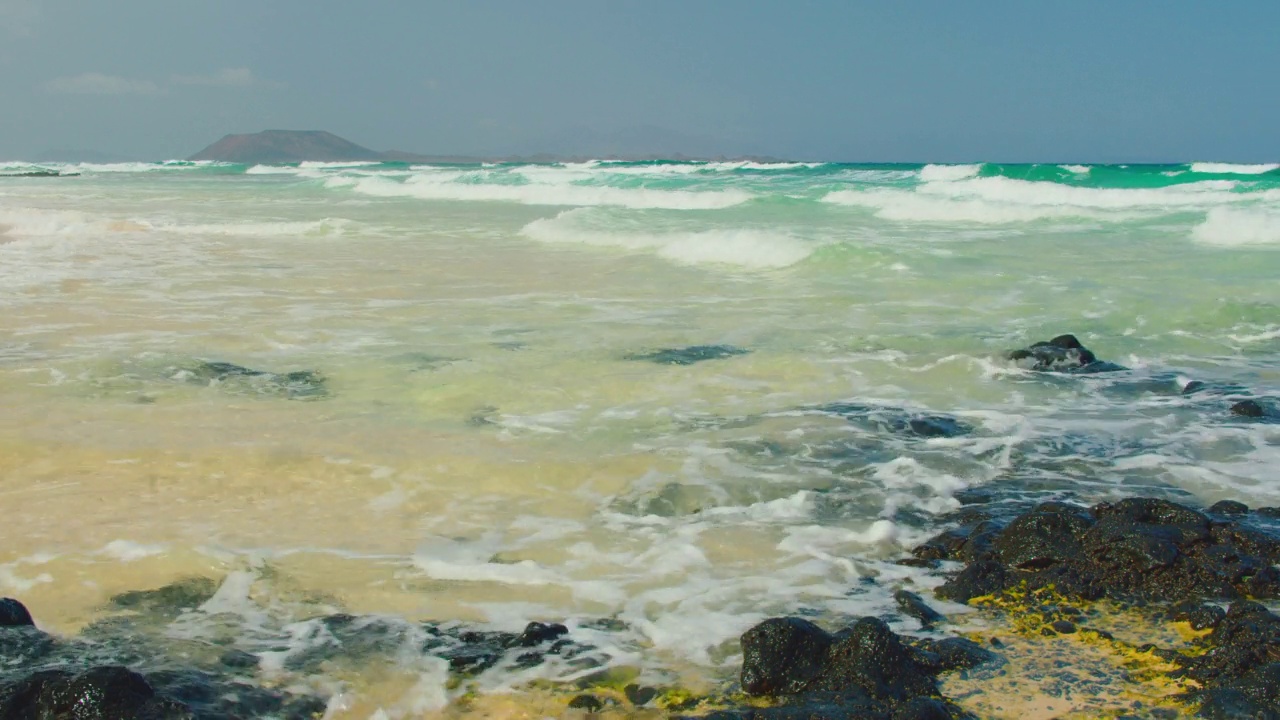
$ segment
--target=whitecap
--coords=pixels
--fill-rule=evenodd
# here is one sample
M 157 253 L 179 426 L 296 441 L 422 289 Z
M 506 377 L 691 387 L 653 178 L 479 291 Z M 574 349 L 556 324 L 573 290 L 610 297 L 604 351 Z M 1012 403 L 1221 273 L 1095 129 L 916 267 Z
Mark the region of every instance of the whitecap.
M 1255 207 L 1247 208 L 1220 207 L 1210 209 L 1206 215 L 1205 220 L 1192 229 L 1192 238 L 1201 243 L 1223 247 L 1272 246 L 1280 245 L 1280 211 Z
M 1206 174 L 1226 174 L 1255 175 L 1267 173 L 1275 170 L 1280 169 L 1280 163 L 1262 164 L 1241 164 L 1210 162 L 1195 162 L 1190 165 L 1191 172 Z
M 982 164 L 929 164 L 919 169 L 919 177 L 922 182 L 940 182 L 962 180 L 977 176 L 982 168 Z

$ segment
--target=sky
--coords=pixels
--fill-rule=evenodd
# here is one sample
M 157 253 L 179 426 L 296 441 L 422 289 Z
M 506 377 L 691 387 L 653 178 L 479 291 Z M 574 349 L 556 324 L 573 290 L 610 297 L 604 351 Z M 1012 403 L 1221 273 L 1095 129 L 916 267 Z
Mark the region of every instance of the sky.
M 777 0 L 469 0 L 360 3 L 316 0 L 0 0 L 0 159 L 35 159 L 56 149 L 87 150 L 138 159 L 185 158 L 226 134 L 273 129 L 324 129 L 374 149 L 446 154 L 590 153 L 592 149 L 872 162 L 1176 162 L 1202 160 L 1261 162 L 1280 161 L 1280 1 L 988 1 Z

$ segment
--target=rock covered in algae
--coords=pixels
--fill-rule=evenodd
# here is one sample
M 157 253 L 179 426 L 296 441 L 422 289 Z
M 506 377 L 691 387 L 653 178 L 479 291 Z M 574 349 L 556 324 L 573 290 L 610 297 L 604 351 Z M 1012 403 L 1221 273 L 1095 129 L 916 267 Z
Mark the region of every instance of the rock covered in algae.
M 1202 598 L 1280 598 L 1280 573 L 1273 566 L 1280 561 L 1280 540 L 1248 523 L 1249 516 L 1240 514 L 1238 506 L 1213 517 L 1165 499 L 1132 498 L 1087 508 L 1058 502 L 1040 504 L 1003 527 L 989 520 L 940 534 L 912 551 L 919 560 L 959 560 L 969 564 L 937 590 L 938 596 L 962 602 L 1022 587 L 1029 589 L 1052 587 L 1064 595 L 1088 599 L 1103 597 L 1177 602 Z

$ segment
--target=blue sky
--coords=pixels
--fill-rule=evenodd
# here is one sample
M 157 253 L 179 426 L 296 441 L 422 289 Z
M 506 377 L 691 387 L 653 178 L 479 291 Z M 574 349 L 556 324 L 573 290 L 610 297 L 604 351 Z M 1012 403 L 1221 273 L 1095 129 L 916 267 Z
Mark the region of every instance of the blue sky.
M 860 161 L 1275 161 L 1280 158 L 1280 2 L 1099 2 L 955 2 L 688 0 L 479 0 L 351 3 L 328 0 L 115 0 L 0 0 L 0 158 L 30 157 L 50 148 L 80 148 L 149 159 L 186 156 L 225 134 L 273 128 L 328 130 L 370 147 L 432 153 L 583 152 L 602 145 L 632 151 L 770 155 L 793 158 Z

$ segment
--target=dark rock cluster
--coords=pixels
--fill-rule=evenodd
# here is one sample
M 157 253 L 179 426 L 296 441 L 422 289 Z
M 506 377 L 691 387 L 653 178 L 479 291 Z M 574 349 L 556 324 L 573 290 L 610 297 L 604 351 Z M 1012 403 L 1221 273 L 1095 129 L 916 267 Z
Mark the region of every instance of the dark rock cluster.
M 204 578 L 188 578 L 158 589 L 123 593 L 112 598 L 110 606 L 123 612 L 90 624 L 78 638 L 64 639 L 39 631 L 26 607 L 16 599 L 0 599 L 0 718 L 20 720 L 178 720 L 203 720 L 270 717 L 282 720 L 307 720 L 324 714 L 328 698 L 297 689 L 287 690 L 258 675 L 262 649 L 236 647 L 233 636 L 217 642 L 181 640 L 167 637 L 166 628 L 185 611 L 201 605 L 217 590 L 217 583 Z M 396 661 L 409 653 L 444 658 L 455 678 L 462 680 L 496 667 L 518 671 L 558 658 L 572 668 L 596 669 L 602 660 L 593 647 L 574 641 L 563 624 L 532 622 L 520 632 L 485 631 L 457 623 L 412 623 L 393 618 L 332 614 L 305 621 L 298 634 L 311 640 L 281 658 L 284 670 L 303 676 L 321 672 L 327 663 L 366 663 L 380 659 Z
M 940 695 L 935 675 L 947 671 L 968 668 L 993 660 L 996 656 L 971 641 L 956 637 L 939 641 L 919 640 L 912 642 L 892 632 L 881 619 L 865 617 L 833 635 L 801 617 L 771 618 L 748 630 L 741 638 L 744 658 L 741 676 L 742 689 L 750 695 L 776 698 L 782 702 L 774 707 L 722 711 L 709 716 L 723 720 L 786 720 L 806 718 L 847 718 L 851 720 L 945 720 L 969 717 Z
M 1280 573 L 1272 566 L 1280 560 L 1280 540 L 1250 525 L 1247 508 L 1238 503 L 1219 504 L 1206 514 L 1172 502 L 1149 498 L 1132 498 L 1086 508 L 1058 502 L 1042 503 L 1005 525 L 986 519 L 940 534 L 912 551 L 917 560 L 955 560 L 968 565 L 938 590 L 938 596 L 963 602 L 1017 588 L 1033 590 L 1052 587 L 1060 594 L 1090 600 L 1104 597 L 1179 602 L 1192 598 L 1280 598 Z

